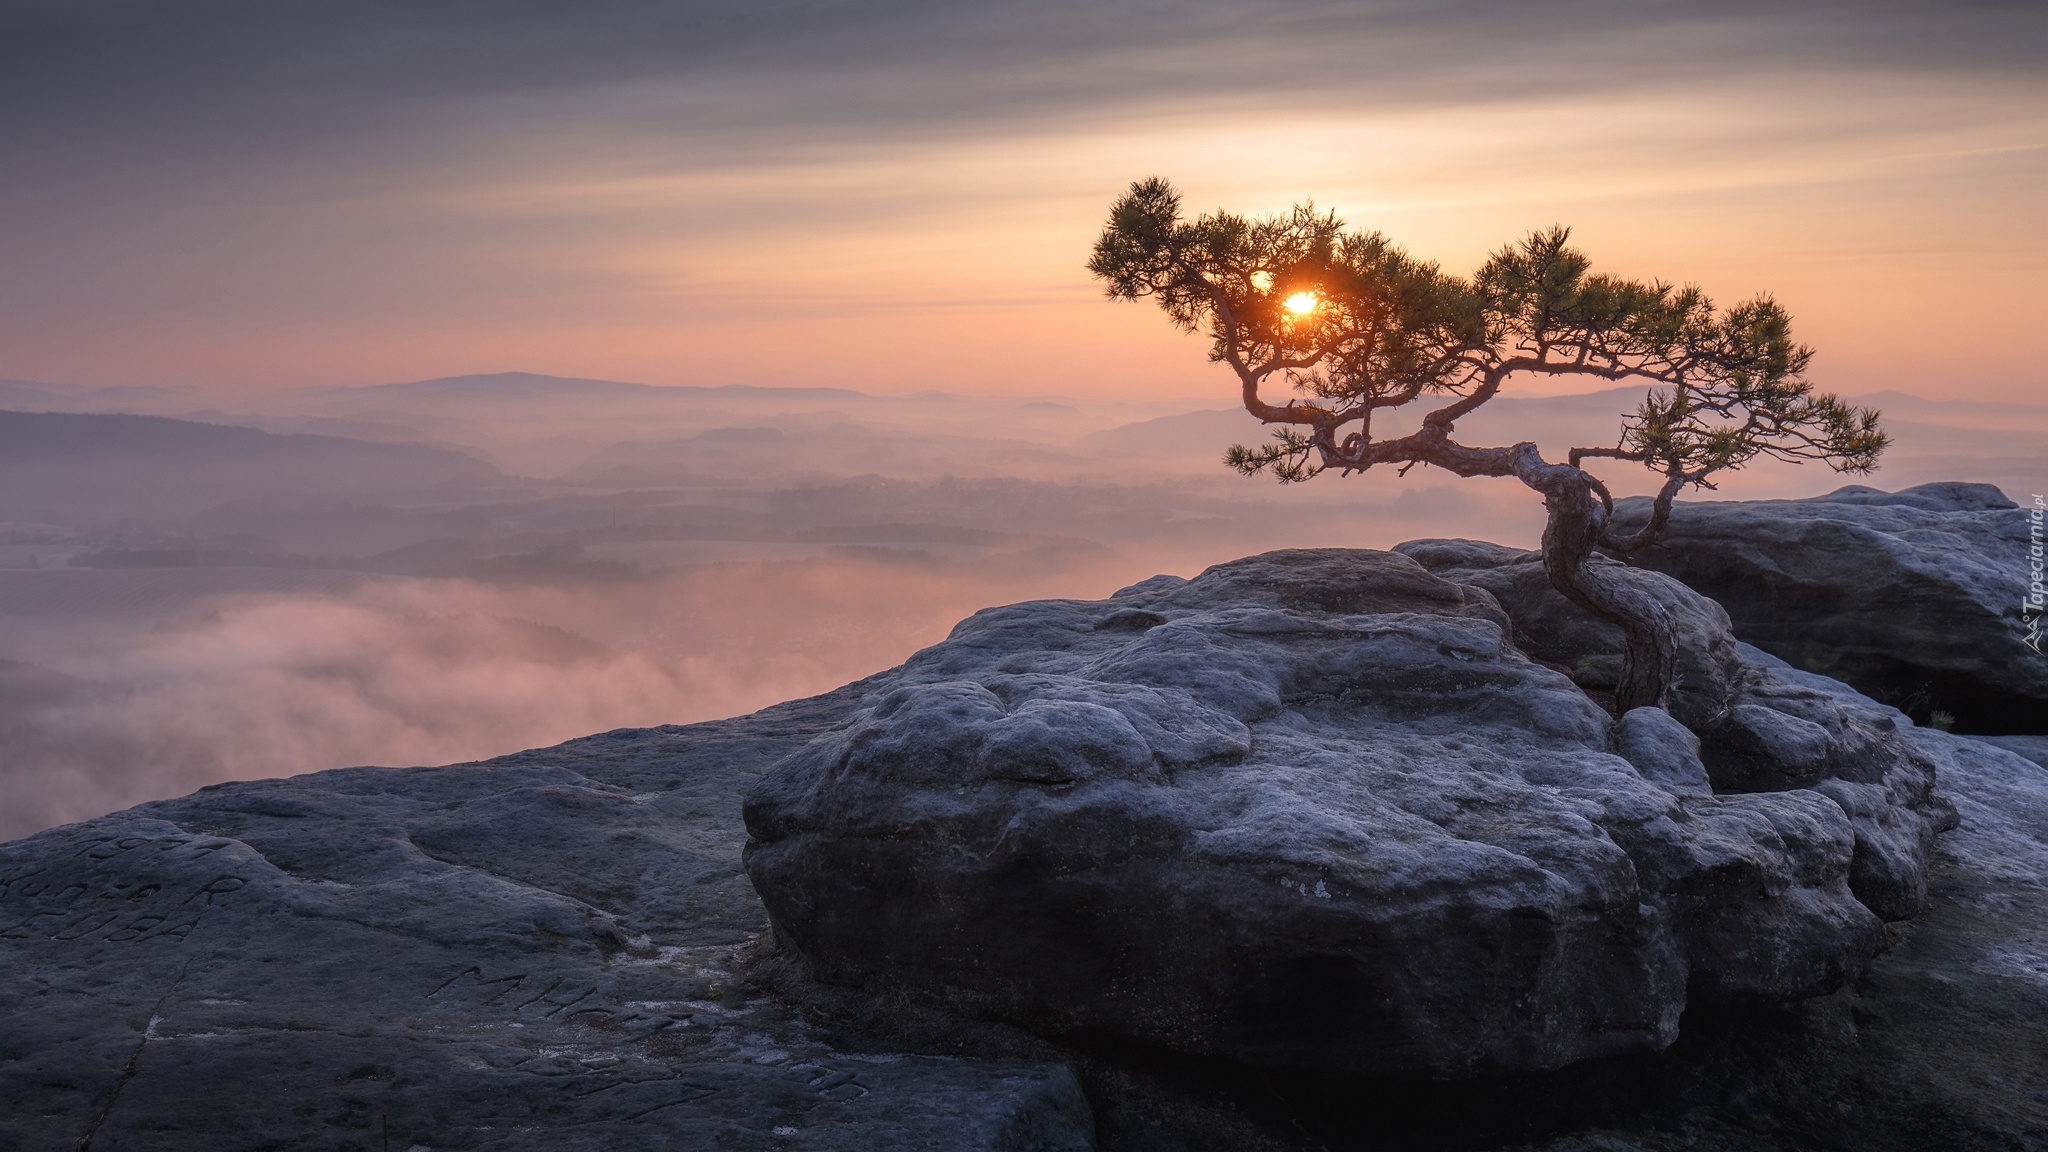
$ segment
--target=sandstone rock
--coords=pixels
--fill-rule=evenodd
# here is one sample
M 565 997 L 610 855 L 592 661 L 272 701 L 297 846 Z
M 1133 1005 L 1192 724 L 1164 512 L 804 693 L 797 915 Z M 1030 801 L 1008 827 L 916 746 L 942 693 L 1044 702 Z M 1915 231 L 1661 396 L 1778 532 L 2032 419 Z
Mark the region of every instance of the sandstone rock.
M 1960 731 L 2021 734 L 2048 731 L 2048 659 L 2028 645 L 2029 515 L 1988 484 L 1941 483 L 1889 493 L 1855 485 L 1809 501 L 1678 502 L 1663 540 L 1632 557 L 1638 565 L 1671 575 L 1725 606 L 1737 635 L 1806 670 L 1832 675 L 1925 721 L 1935 710 L 1952 714 Z M 1617 503 L 1616 523 L 1631 528 L 1648 515 L 1647 499 L 1626 499 Z
M 843 695 L 689 729 L 615 733 L 481 765 L 436 769 L 356 769 L 217 788 L 0 845 L 0 1148 L 121 1150 L 299 1148 L 394 1149 L 956 1148 L 1076 1150 L 1092 1147 L 1089 1107 L 1064 1064 L 851 1054 L 820 1041 L 787 1007 L 746 989 L 736 972 L 765 918 L 739 870 L 738 795 L 773 761 L 851 708 Z
M 1903 713 L 1865 698 L 1837 680 L 1796 669 L 1751 645 L 1739 646 L 1747 669 L 1743 698 L 1778 718 L 1767 723 L 1779 731 L 1771 737 L 1791 745 L 1798 759 L 1753 760 L 1748 782 L 1762 786 L 1787 785 L 1795 776 L 1787 769 L 1797 766 L 1801 780 L 1816 762 L 1820 766 L 1809 787 L 1833 800 L 1849 815 L 1857 838 L 1850 885 L 1862 902 L 1888 921 L 1914 916 L 1925 903 L 1926 876 L 1938 834 L 1957 826 L 1955 807 L 1934 789 L 1939 777 L 1938 760 L 1926 751 L 1927 732 L 1917 730 Z M 1745 710 L 1739 714 L 1754 725 L 1758 713 Z
M 1620 628 L 1594 617 L 1565 598 L 1550 584 L 1539 553 L 1518 551 L 1483 542 L 1431 539 L 1403 543 L 1394 548 L 1446 579 L 1488 591 L 1504 607 L 1531 656 L 1568 669 L 1575 682 L 1588 689 L 1611 690 L 1620 680 L 1623 640 Z M 1726 712 L 1739 689 L 1742 670 L 1728 616 L 1717 603 L 1656 572 L 1636 571 L 1629 575 L 1643 584 L 1671 615 L 1680 643 L 1680 659 L 1667 705 L 1672 714 L 1689 727 L 1702 730 Z M 1622 566 L 1597 555 L 1591 562 L 1612 572 Z
M 1765 792 L 1812 788 L 1832 798 L 1850 815 L 1857 836 L 1852 885 L 1860 901 L 1889 921 L 1912 916 L 1925 897 L 1924 873 L 1936 832 L 1954 825 L 1954 812 L 1934 793 L 1934 769 L 1896 732 L 1912 724 L 1904 714 L 1842 689 L 1837 681 L 1796 670 L 1774 656 L 1734 639 L 1727 616 L 1703 595 L 1656 573 L 1645 574 L 1680 628 L 1685 653 L 1671 697 L 1672 712 L 1698 736 L 1689 747 L 1648 709 L 1638 722 L 1625 717 L 1616 737 L 1616 749 L 1650 778 L 1679 783 L 1693 780 L 1688 754 L 1699 760 L 1716 792 Z M 1544 578 L 1539 556 L 1472 541 L 1424 540 L 1397 547 L 1447 578 L 1492 591 L 1513 620 L 1516 631 L 1543 659 L 1574 665 L 1589 688 L 1612 682 L 1583 671 L 1620 667 L 1622 633 L 1564 599 Z
M 2048 1051 L 2038 1040 L 2048 1004 L 2048 772 L 2048 737 L 1963 739 L 1919 728 L 1836 682 L 1739 647 L 1744 689 L 1829 733 L 1831 764 L 1869 738 L 1879 768 L 1777 794 L 1702 796 L 1685 728 L 1644 709 L 1611 724 L 1612 757 L 1536 729 L 1533 694 L 1551 691 L 1503 653 L 1458 692 L 1525 697 L 1469 731 L 1470 786 L 1437 793 L 1411 780 L 1366 809 L 1389 764 L 1432 764 L 1461 723 L 1453 716 L 1333 726 L 1332 716 L 1369 713 L 1358 692 L 1303 701 L 1281 680 L 1226 680 L 1215 700 L 1277 711 L 1260 720 L 1165 708 L 1183 689 L 1109 678 L 1062 697 L 1060 662 L 1103 654 L 1236 604 L 1297 615 L 1310 631 L 1213 632 L 1208 660 L 1253 641 L 1296 652 L 1286 666 L 1374 679 L 1370 661 L 1314 655 L 1316 629 L 1501 625 L 1484 592 L 1439 590 L 1392 559 L 1304 553 L 1195 582 L 1155 577 L 1100 605 L 1026 605 L 984 613 L 906 669 L 737 721 L 601 735 L 476 766 L 343 772 L 226 786 L 0 846 L 0 1150 L 133 1149 L 380 1148 L 387 1121 L 392 1148 L 1087 1148 L 1092 1114 L 1106 1152 L 1380 1148 L 1842 1150 L 1898 1152 L 2048 1148 Z M 1380 857 L 1426 879 L 1423 850 L 1456 850 L 1514 880 L 1518 853 L 1567 896 L 1604 834 L 1664 901 L 1665 938 L 1717 964 L 1719 949 L 1802 931 L 1840 896 L 1803 903 L 1798 847 L 1760 825 L 1835 822 L 1813 805 L 1838 784 L 1914 791 L 1921 771 L 1937 772 L 1963 823 L 1933 844 L 1925 908 L 1849 986 L 1811 999 L 1690 995 L 1681 1036 L 1668 1050 L 1471 1083 L 1285 1076 L 1083 1043 L 1072 1049 L 1090 1098 L 1057 1059 L 941 1059 L 833 1044 L 735 973 L 766 917 L 737 866 L 739 793 L 816 738 L 838 739 L 901 688 L 1011 677 L 1032 683 L 999 718 L 963 691 L 963 724 L 983 730 L 982 790 L 1172 789 L 1185 774 L 1278 764 L 1196 837 L 1280 840 L 1298 854 L 1265 898 L 1314 978 L 1320 927 L 1344 924 L 1346 892 L 1320 871 L 1372 820 L 1419 810 Z M 1528 946 L 1577 930 L 1534 920 L 1496 957 L 1557 972 L 1556 953 Z M 1884 819 L 1848 792 L 1851 888 Z M 1630 771 L 1677 806 L 1641 826 L 1614 796 Z M 1519 841 L 1475 795 L 1496 785 L 1531 802 Z M 1709 970 L 1728 992 L 1791 977 L 1738 964 Z M 1158 868 L 1133 883 L 1188 912 L 1200 894 L 1160 886 Z M 1375 568 L 1412 582 L 1410 598 L 1369 599 Z M 1147 924 L 1199 936 L 1205 924 L 1154 909 Z M 1372 772 L 1335 770 L 1378 741 L 1387 746 Z M 950 803 L 942 798 L 901 825 L 913 837 Z M 1290 593 L 1278 576 L 1305 567 L 1315 586 Z M 1167 754 L 1136 765 L 1129 732 Z M 1184 680 L 1171 659 L 1123 665 Z M 1498 843 L 1432 837 L 1430 829 L 1483 832 Z M 1484 977 L 1484 956 L 1438 983 Z M 1839 823 L 1822 853 L 1842 872 Z M 1775 884 L 1781 898 L 1744 905 L 1741 896 Z M 1364 623 L 1344 620 L 1347 605 L 1375 604 Z M 915 759 L 914 742 L 874 753 Z M 1186 810 L 1159 796 L 1162 822 Z
M 1893 945 L 1860 979 L 1832 994 L 1785 1004 L 1750 1002 L 1689 1009 L 1679 1041 L 1660 1055 L 1581 1063 L 1554 1073 L 1472 1083 L 1316 1084 L 1269 1076 L 1242 1092 L 1247 1100 L 1283 1095 L 1289 1122 L 1303 1149 L 1464 1148 L 1503 1152 L 1641 1152 L 1682 1148 L 1716 1152 L 2004 1152 L 2048 1146 L 2048 1047 L 2040 1042 L 2041 1023 L 2048 1018 L 2048 971 L 2041 942 L 2048 941 L 2048 771 L 1988 744 L 1924 729 L 1908 729 L 1904 737 L 1932 759 L 1962 815 L 1961 826 L 1937 843 L 1926 911 L 1892 928 Z M 1146 1123 L 1169 1123 L 1176 1110 L 1197 1113 L 1228 1081 L 1209 1081 L 1148 1115 Z M 1836 683 L 1837 700 L 1852 708 L 1868 705 Z M 1212 1148 L 1196 1131 L 1174 1148 Z
M 1701 743 L 1698 737 L 1662 708 L 1642 707 L 1631 710 L 1621 717 L 1615 732 L 1615 751 L 1630 763 L 1646 780 L 1675 795 L 1712 795 L 1712 786 L 1700 753 Z
M 1974 736 L 1970 738 L 2002 748 L 2044 767 L 2048 767 L 2048 736 L 2038 735 L 2009 735 L 2005 736 Z
M 1193 581 L 1153 579 L 1102 602 L 1051 601 L 987 610 L 874 685 L 870 705 L 787 760 L 747 798 L 748 870 L 780 933 L 830 982 L 932 989 L 963 1008 L 1055 1034 L 1098 1032 L 1264 1066 L 1340 1074 L 1465 1076 L 1666 1047 L 1689 1000 L 1811 997 L 1856 976 L 1885 942 L 1880 917 L 1908 915 L 1923 895 L 1927 843 L 1950 815 L 1888 710 L 1847 708 L 1773 663 L 1745 663 L 1729 638 L 1713 666 L 1731 729 L 1749 737 L 1758 792 L 1710 795 L 1678 725 L 1650 714 L 1616 724 L 1568 679 L 1519 652 L 1496 597 L 1394 553 L 1280 552 L 1215 567 Z M 1672 600 L 1703 621 L 1699 598 L 1672 583 Z

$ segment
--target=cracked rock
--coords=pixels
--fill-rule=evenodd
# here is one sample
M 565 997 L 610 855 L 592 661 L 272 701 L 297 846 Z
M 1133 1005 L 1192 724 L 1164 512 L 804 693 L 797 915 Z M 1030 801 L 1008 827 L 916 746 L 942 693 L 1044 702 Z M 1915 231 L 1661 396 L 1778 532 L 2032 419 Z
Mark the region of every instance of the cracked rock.
M 1215 567 L 1192 581 L 1154 579 L 1101 602 L 1047 601 L 986 610 L 885 678 L 887 694 L 790 757 L 749 795 L 747 868 L 780 933 L 826 981 L 872 988 L 908 986 L 943 995 L 959 1008 L 1053 1034 L 1098 1033 L 1261 1066 L 1355 1075 L 1473 1076 L 1667 1047 L 1690 997 L 1795 1000 L 1841 987 L 1885 945 L 1882 916 L 1910 915 L 1923 888 L 1927 848 L 1948 812 L 1895 732 L 1743 657 L 1719 623 L 1714 681 L 1697 711 L 1759 735 L 1752 758 L 1775 769 L 1784 786 L 1737 793 L 1713 786 L 1686 728 L 1660 713 L 1614 721 L 1566 676 L 1525 656 L 1497 597 L 1394 553 L 1322 550 L 1272 553 Z M 1717 616 L 1668 580 L 1673 597 L 1707 628 Z M 1841 799 L 1811 787 L 1823 778 L 1843 784 Z
M 614 733 L 485 764 L 433 769 L 350 769 L 283 780 L 225 785 L 0 845 L 0 1148 L 124 1150 L 383 1147 L 565 1152 L 687 1148 L 971 1149 L 1076 1152 L 1093 1147 L 1091 1116 L 1073 1074 L 1060 1063 L 846 1053 L 818 1038 L 793 1011 L 738 979 L 765 919 L 739 870 L 739 792 L 851 702 L 830 697 L 693 728 Z
M 1735 634 L 1800 668 L 1839 679 L 1926 722 L 1934 711 L 1947 712 L 1959 731 L 2026 734 L 2048 731 L 2048 660 L 2029 641 L 2028 621 L 2030 516 L 1992 485 L 1943 482 L 1888 493 L 1857 485 L 1805 500 L 1678 502 L 1660 542 L 1637 553 L 1635 563 L 1675 578 L 1726 607 Z M 1648 515 L 1646 498 L 1618 500 L 1615 523 L 1626 531 Z

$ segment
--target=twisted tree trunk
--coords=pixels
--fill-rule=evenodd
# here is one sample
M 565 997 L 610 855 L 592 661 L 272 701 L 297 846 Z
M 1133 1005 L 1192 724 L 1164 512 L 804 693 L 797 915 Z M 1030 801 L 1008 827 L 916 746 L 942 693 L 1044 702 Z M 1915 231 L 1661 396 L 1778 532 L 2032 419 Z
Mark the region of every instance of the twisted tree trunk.
M 1679 654 L 1675 625 L 1665 606 L 1649 590 L 1641 574 L 1620 564 L 1594 566 L 1594 549 L 1607 541 L 1610 510 L 1603 488 L 1575 463 L 1562 464 L 1545 461 L 1533 441 L 1500 448 L 1472 448 L 1448 439 L 1449 421 L 1438 413 L 1426 420 L 1424 429 L 1404 439 L 1375 446 L 1370 450 L 1376 458 L 1425 462 L 1462 476 L 1512 476 L 1544 496 L 1548 517 L 1541 547 L 1547 576 L 1558 591 L 1591 614 L 1620 628 L 1625 640 L 1623 667 L 1616 693 L 1617 710 L 1622 713 L 1637 707 L 1663 706 L 1676 674 Z M 1628 538 L 1630 547 L 1648 542 L 1661 528 L 1678 485 L 1674 480 L 1659 496 L 1660 513 L 1646 529 Z
M 1593 565 L 1593 554 L 1605 531 L 1610 511 L 1586 474 L 1575 467 L 1553 467 L 1540 487 L 1549 517 L 1541 543 L 1546 573 L 1556 590 L 1593 615 L 1622 629 L 1626 643 L 1623 665 L 1615 695 L 1618 714 L 1642 706 L 1663 706 L 1677 669 L 1678 647 L 1674 623 L 1664 605 L 1650 593 L 1635 571 L 1619 565 Z
M 1618 713 L 1645 706 L 1663 707 L 1678 668 L 1678 643 L 1674 621 L 1639 573 L 1623 565 L 1594 565 L 1596 546 L 1639 547 L 1655 539 L 1668 520 L 1671 502 L 1686 477 L 1674 473 L 1660 491 L 1650 523 L 1623 540 L 1608 537 L 1611 505 L 1604 488 L 1577 463 L 1588 450 L 1575 450 L 1570 463 L 1547 462 L 1533 441 L 1503 447 L 1475 448 L 1450 439 L 1452 421 L 1491 397 L 1497 382 L 1425 417 L 1422 428 L 1403 438 L 1346 448 L 1335 444 L 1328 425 L 1319 425 L 1314 443 L 1326 465 L 1359 470 L 1381 463 L 1429 464 L 1464 477 L 1510 475 L 1544 496 L 1548 517 L 1541 546 L 1549 582 L 1573 603 L 1621 630 L 1625 640 L 1623 667 L 1615 695 Z

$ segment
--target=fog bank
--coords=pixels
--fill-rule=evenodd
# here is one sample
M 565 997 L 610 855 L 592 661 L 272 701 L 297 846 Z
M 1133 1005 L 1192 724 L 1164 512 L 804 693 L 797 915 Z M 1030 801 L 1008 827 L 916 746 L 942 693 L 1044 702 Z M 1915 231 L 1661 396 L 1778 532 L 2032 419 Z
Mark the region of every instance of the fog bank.
M 1217 461 L 1224 446 L 1262 433 L 1241 410 L 1075 405 L 1025 397 L 875 397 L 840 389 L 650 389 L 628 384 L 505 375 L 282 396 L 234 414 L 195 408 L 176 390 L 114 392 L 0 383 L 0 397 L 71 413 L 0 412 L 0 650 L 0 839 L 213 783 L 361 764 L 440 764 L 479 759 L 618 727 L 699 722 L 830 689 L 896 664 L 979 608 L 1035 597 L 1099 597 L 1160 571 L 1192 576 L 1208 565 L 1276 547 L 1384 547 L 1418 537 L 1462 536 L 1533 547 L 1543 524 L 1540 500 L 1513 481 L 1381 472 L 1290 487 L 1231 475 Z M 1871 482 L 1892 489 L 1941 478 L 1990 481 L 2018 494 L 2048 490 L 2048 407 L 1933 402 L 1900 393 L 1877 398 L 1898 441 Z M 1556 457 L 1568 445 L 1609 443 L 1636 393 L 1617 390 L 1566 397 L 1501 397 L 1459 425 L 1475 444 L 1534 438 Z M 1850 480 L 1820 468 L 1766 465 L 1731 474 L 1718 496 L 1749 499 L 1817 495 Z M 1605 471 L 1618 494 L 1648 490 L 1650 476 L 1622 465 Z

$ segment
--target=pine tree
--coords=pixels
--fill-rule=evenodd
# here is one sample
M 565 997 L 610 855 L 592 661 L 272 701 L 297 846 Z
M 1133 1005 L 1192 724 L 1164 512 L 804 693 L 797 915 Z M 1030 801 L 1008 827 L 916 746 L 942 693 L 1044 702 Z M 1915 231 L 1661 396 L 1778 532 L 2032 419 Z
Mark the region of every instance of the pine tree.
M 1824 461 L 1839 472 L 1868 472 L 1888 443 L 1876 413 L 1814 391 L 1804 374 L 1813 352 L 1792 340 L 1790 316 L 1767 295 L 1721 310 L 1696 288 L 1596 275 L 1561 227 L 1538 232 L 1493 254 L 1470 280 L 1409 256 L 1379 233 L 1350 231 L 1334 214 L 1299 205 L 1286 215 L 1256 220 L 1221 212 L 1184 220 L 1176 189 L 1157 178 L 1137 182 L 1114 205 L 1088 266 L 1115 299 L 1153 298 L 1178 327 L 1210 337 L 1212 358 L 1236 374 L 1246 411 L 1277 428 L 1270 444 L 1230 448 L 1224 462 L 1249 475 L 1266 471 L 1286 483 L 1386 466 L 1432 465 L 1461 476 L 1512 476 L 1544 496 L 1548 517 L 1541 550 L 1549 580 L 1564 596 L 1624 631 L 1628 648 L 1616 697 L 1619 710 L 1664 703 L 1679 655 L 1671 619 L 1634 569 L 1589 563 L 1597 549 L 1625 558 L 1663 533 L 1676 495 L 1760 457 Z M 1495 397 L 1518 374 L 1645 383 L 1646 396 L 1611 446 L 1571 449 L 1563 462 L 1547 461 L 1533 442 L 1478 448 L 1454 439 L 1457 422 Z M 1611 493 L 1585 466 L 1590 459 L 1639 463 L 1664 477 L 1647 523 L 1630 534 L 1615 531 Z M 1411 434 L 1375 439 L 1374 416 L 1383 410 L 1440 400 Z M 1265 393 L 1284 387 L 1296 395 L 1278 403 Z

